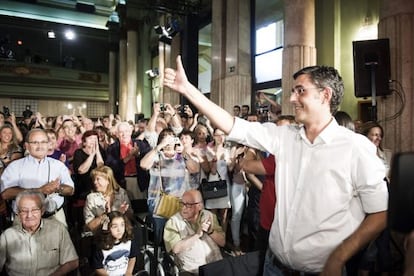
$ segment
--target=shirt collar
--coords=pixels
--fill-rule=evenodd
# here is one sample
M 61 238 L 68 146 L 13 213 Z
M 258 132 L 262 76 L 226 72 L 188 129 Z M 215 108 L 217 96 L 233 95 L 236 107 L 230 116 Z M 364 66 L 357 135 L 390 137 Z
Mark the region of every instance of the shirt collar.
M 329 144 L 334 138 L 337 134 L 337 129 L 339 125 L 335 119 L 336 118 L 332 118 L 332 119 L 329 123 L 316 138 L 314 141 L 313 145 L 324 144 Z M 310 141 L 307 139 L 305 130 L 304 125 L 301 125 L 299 132 L 301 138 L 308 142 Z
M 21 221 L 18 225 L 18 230 L 25 233 L 29 233 L 28 231 L 24 229 L 22 224 Z M 33 235 L 37 233 L 43 228 L 44 224 L 43 219 L 41 219 L 40 225 L 38 229 L 31 235 Z
M 29 153 L 26 158 L 31 162 L 39 163 L 43 163 L 47 161 L 47 157 L 45 157 L 41 160 L 40 161 L 40 162 L 31 155 Z

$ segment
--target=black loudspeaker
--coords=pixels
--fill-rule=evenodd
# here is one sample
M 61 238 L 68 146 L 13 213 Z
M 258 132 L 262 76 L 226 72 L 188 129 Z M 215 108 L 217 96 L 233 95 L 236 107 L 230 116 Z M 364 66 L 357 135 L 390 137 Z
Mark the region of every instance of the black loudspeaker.
M 403 233 L 407 233 L 414 229 L 414 172 L 413 168 L 414 160 L 414 152 L 407 152 L 405 153 L 398 153 L 394 155 L 392 162 L 390 179 L 388 215 L 388 225 L 390 229 Z
M 374 70 L 375 74 L 376 96 L 382 96 L 389 95 L 391 92 L 389 88 L 390 72 L 390 60 L 389 39 L 380 39 L 376 40 L 354 41 L 353 46 L 354 75 L 355 93 L 355 97 L 371 97 L 372 93 L 371 84 L 371 71 Z

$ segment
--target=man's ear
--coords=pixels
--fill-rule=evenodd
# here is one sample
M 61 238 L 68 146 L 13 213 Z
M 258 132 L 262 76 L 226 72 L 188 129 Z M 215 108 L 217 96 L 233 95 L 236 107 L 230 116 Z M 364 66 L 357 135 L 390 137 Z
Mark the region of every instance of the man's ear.
M 41 212 L 42 218 L 45 212 L 45 206 L 42 206 L 41 211 Z
M 322 102 L 325 103 L 325 102 L 330 103 L 332 98 L 332 92 L 333 94 L 332 88 L 328 87 L 325 87 L 321 93 L 323 94 Z

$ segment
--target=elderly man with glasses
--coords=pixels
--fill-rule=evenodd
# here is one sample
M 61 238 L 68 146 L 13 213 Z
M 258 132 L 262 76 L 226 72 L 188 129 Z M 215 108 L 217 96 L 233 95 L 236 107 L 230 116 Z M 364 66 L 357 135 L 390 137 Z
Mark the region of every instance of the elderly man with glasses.
M 4 265 L 5 270 L 9 276 L 18 275 L 65 275 L 78 267 L 78 257 L 75 249 L 67 230 L 61 223 L 51 219 L 42 219 L 42 215 L 45 210 L 45 198 L 43 193 L 33 190 L 25 190 L 18 194 L 16 198 L 16 212 L 21 222 L 5 230 L 0 237 L 0 272 Z
M 191 275 L 191 273 L 198 273 L 199 266 L 222 259 L 220 248 L 225 245 L 225 235 L 215 215 L 209 211 L 204 209 L 201 193 L 197 190 L 188 190 L 183 194 L 181 202 L 181 210 L 169 219 L 166 224 L 164 230 L 164 240 L 167 251 L 173 253 L 175 257 L 175 261 L 178 265 L 181 271 L 181 275 Z
M 1 184 L 0 188 L 1 196 L 6 200 L 13 200 L 19 192 L 29 189 L 34 189 L 46 195 L 46 199 L 49 203 L 46 211 L 45 216 L 53 216 L 66 226 L 66 220 L 64 212 L 62 208 L 64 203 L 64 196 L 69 196 L 73 195 L 74 189 L 74 184 L 70 176 L 68 168 L 60 161 L 47 156 L 49 140 L 45 131 L 41 129 L 33 129 L 27 135 L 25 147 L 29 154 L 25 157 L 11 162 L 4 171 L 1 177 Z

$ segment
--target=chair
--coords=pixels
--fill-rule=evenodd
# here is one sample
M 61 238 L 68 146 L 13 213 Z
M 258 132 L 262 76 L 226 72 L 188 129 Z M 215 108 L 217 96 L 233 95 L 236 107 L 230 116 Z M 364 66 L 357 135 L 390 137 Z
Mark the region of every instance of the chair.
M 160 248 L 154 240 L 154 229 L 152 223 L 151 215 L 149 213 L 146 199 L 137 199 L 131 201 L 131 207 L 134 212 L 134 233 L 137 241 L 141 249 L 141 255 L 135 266 L 134 272 L 140 275 L 160 276 L 169 275 L 178 275 L 178 269 L 170 255 L 161 248 Z

